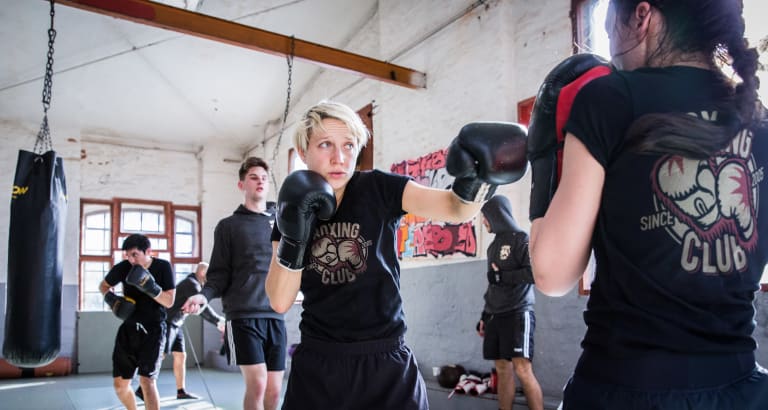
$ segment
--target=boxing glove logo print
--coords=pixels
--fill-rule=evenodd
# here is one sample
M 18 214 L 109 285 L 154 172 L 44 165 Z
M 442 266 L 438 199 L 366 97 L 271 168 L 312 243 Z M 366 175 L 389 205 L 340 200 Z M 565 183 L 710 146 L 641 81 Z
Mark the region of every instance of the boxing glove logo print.
M 735 137 L 732 144 L 712 158 L 701 160 L 690 159 L 675 155 L 664 156 L 656 163 L 652 177 L 657 212 L 666 211 L 670 216 L 666 225 L 667 232 L 681 244 L 681 266 L 688 272 L 702 271 L 706 274 L 729 274 L 745 270 L 747 263 L 747 252 L 754 250 L 757 245 L 756 219 L 757 215 L 758 183 L 763 179 L 763 169 L 756 166 L 751 150 L 753 134 L 745 129 Z
M 354 282 L 359 274 L 365 272 L 367 265 L 368 248 L 373 242 L 364 238 L 360 234 L 359 224 L 347 222 L 335 222 L 318 226 L 313 237 L 309 267 L 321 276 L 321 282 L 325 285 L 336 285 Z

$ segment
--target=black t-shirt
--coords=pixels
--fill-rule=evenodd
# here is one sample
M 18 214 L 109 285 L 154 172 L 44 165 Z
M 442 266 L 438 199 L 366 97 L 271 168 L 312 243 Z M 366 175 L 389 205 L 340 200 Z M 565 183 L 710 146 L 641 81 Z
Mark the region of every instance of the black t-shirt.
M 592 244 L 596 258 L 596 275 L 584 316 L 588 329 L 582 346 L 617 356 L 630 357 L 649 350 L 691 354 L 740 353 L 754 351 L 756 344 L 751 335 L 755 327 L 753 300 L 766 260 L 768 229 L 768 203 L 759 194 L 768 192 L 763 168 L 768 161 L 768 136 L 743 132 L 735 137 L 732 145 L 708 159 L 700 161 L 673 155 L 637 154 L 625 148 L 625 132 L 634 119 L 648 112 L 681 112 L 712 120 L 723 119 L 714 106 L 724 97 L 714 85 L 718 80 L 713 72 L 689 67 L 671 67 L 619 72 L 594 80 L 584 87 L 576 98 L 566 129 L 585 144 L 590 153 L 605 168 L 605 181 Z
M 302 274 L 301 289 L 304 295 L 302 318 L 300 328 L 302 335 L 327 341 L 350 342 L 390 338 L 404 335 L 406 328 L 399 289 L 400 270 L 395 247 L 397 227 L 402 216 L 402 196 L 408 177 L 373 170 L 355 173 L 346 186 L 343 199 L 333 217 L 327 221 L 320 221 L 314 229 L 311 244 L 306 253 L 305 268 Z M 278 241 L 281 236 L 275 225 L 272 241 Z
M 126 277 L 132 266 L 128 260 L 123 260 L 112 268 L 105 277 L 105 281 L 112 287 L 123 281 L 123 290 L 124 296 L 132 298 L 136 303 L 136 308 L 134 312 L 127 320 L 143 323 L 156 322 L 160 322 L 166 319 L 166 308 L 144 293 L 137 288 L 124 282 Z M 152 262 L 148 269 L 157 284 L 165 291 L 175 288 L 175 284 L 173 271 L 169 262 L 165 260 L 156 258 L 152 258 Z

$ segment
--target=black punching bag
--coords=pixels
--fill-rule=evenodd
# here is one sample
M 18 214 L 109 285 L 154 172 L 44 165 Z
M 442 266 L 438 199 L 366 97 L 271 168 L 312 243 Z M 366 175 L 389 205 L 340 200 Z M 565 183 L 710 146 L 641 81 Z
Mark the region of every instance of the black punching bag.
M 61 158 L 53 150 L 42 154 L 20 150 L 17 165 L 11 201 L 11 214 L 9 232 L 8 270 L 6 301 L 5 334 L 2 353 L 6 361 L 18 367 L 39 367 L 51 363 L 60 351 L 62 270 L 65 222 L 67 209 L 66 186 Z

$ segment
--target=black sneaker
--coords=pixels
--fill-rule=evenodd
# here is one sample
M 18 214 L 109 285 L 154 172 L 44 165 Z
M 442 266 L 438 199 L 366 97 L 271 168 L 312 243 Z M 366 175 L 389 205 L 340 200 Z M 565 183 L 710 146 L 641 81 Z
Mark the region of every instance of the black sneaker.
M 135 393 L 136 397 L 137 397 L 143 401 L 144 400 L 143 395 L 143 393 L 141 387 L 139 386 L 135 391 Z
M 177 391 L 177 399 L 199 399 L 199 397 L 189 393 L 182 389 Z

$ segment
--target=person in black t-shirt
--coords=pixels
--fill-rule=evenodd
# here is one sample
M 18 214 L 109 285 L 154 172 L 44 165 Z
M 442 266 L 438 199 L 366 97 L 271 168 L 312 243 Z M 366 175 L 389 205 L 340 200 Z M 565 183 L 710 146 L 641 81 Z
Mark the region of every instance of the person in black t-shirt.
M 543 410 L 543 397 L 541 388 L 533 372 L 534 337 L 535 323 L 534 305 L 535 301 L 534 284 L 528 251 L 528 234 L 518 226 L 512 214 L 511 204 L 505 196 L 496 195 L 482 206 L 483 224 L 488 232 L 496 235 L 487 248 L 488 263 L 487 274 L 488 286 L 484 297 L 485 303 L 481 318 L 477 326 L 478 333 L 483 339 L 483 357 L 487 360 L 493 360 L 498 377 L 497 382 L 499 410 L 512 410 L 515 393 L 515 375 L 520 380 L 529 410 Z
M 172 268 L 168 261 L 151 256 L 150 241 L 145 235 L 133 234 L 125 239 L 122 246 L 126 259 L 114 266 L 107 274 L 99 287 L 106 301 L 124 322 L 119 326 L 112 358 L 113 362 L 113 379 L 115 391 L 122 404 L 128 409 L 136 409 L 136 401 L 130 383 L 138 368 L 139 382 L 144 394 L 144 403 L 146 409 L 159 409 L 159 396 L 156 384 L 156 379 L 159 372 L 166 335 L 165 319 L 167 314 L 166 309 L 172 306 L 175 298 L 175 283 Z M 123 297 L 115 295 L 112 288 L 122 282 Z M 132 313 L 123 315 L 123 309 L 129 304 L 134 304 Z
M 274 250 L 266 285 L 271 305 L 280 313 L 292 307 L 300 288 L 304 296 L 301 324 L 301 342 L 294 352 L 282 410 L 331 408 L 344 409 L 393 409 L 401 410 L 428 409 L 426 389 L 412 352 L 402 341 L 406 328 L 399 289 L 400 270 L 395 247 L 398 221 L 405 212 L 442 221 L 461 222 L 473 217 L 498 184 L 513 182 L 523 175 L 527 165 L 523 155 L 514 156 L 514 148 L 523 148 L 526 130 L 514 123 L 476 123 L 465 126 L 450 146 L 447 161 L 447 171 L 457 177 L 450 191 L 420 186 L 407 177 L 379 171 L 355 171 L 356 160 L 368 137 L 368 132 L 357 114 L 344 104 L 324 100 L 311 108 L 302 116 L 293 143 L 309 170 L 292 172 L 283 182 L 278 198 L 277 222 L 272 237 Z
M 758 52 L 745 41 L 741 0 L 610 0 L 606 22 L 614 69 L 592 77 L 583 56 L 573 56 L 554 69 L 540 90 L 530 125 L 529 150 L 532 166 L 530 255 L 537 288 L 553 297 L 570 291 L 581 278 L 593 248 L 596 271 L 584 317 L 587 327 L 582 354 L 564 392 L 563 409 L 768 409 L 768 373 L 756 361 L 754 296 L 768 257 L 768 226 L 763 222 L 768 212 L 768 181 L 763 173 L 768 162 L 768 139 L 764 110 L 757 97 Z M 562 178 L 551 196 L 557 172 L 554 150 L 545 149 L 563 129 Z M 720 70 L 724 65 L 733 70 L 738 78 Z M 568 121 L 556 126 L 558 118 Z

